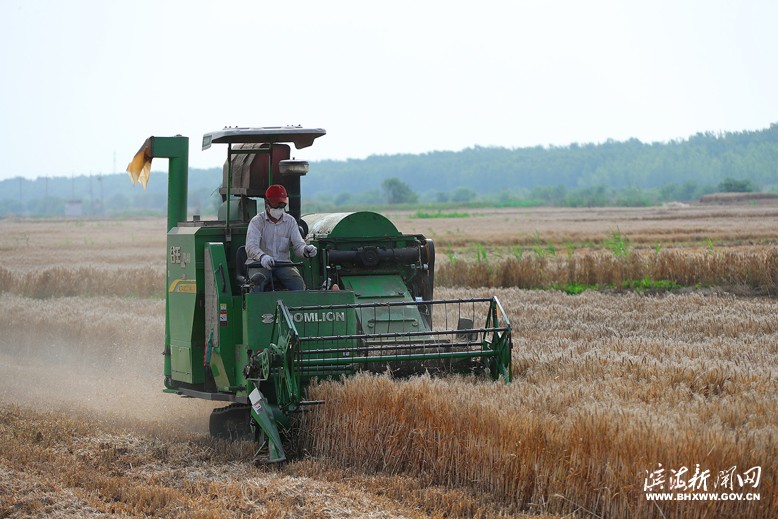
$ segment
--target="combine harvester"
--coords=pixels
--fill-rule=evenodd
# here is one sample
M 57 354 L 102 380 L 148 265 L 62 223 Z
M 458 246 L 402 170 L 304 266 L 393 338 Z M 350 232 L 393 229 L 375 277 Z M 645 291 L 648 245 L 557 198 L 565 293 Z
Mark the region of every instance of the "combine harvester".
M 419 373 L 477 373 L 495 380 L 511 381 L 511 325 L 496 297 L 438 301 L 433 298 L 435 252 L 433 242 L 421 235 L 402 234 L 388 218 L 370 211 L 301 215 L 300 180 L 308 171 L 308 162 L 290 159 L 290 142 L 298 149 L 312 145 L 326 131 L 296 127 L 228 128 L 203 135 L 203 151 L 218 142 L 228 145 L 221 190 L 222 204 L 216 221 L 204 221 L 197 214 L 187 221 L 188 137 L 149 137 L 128 167 L 131 177 L 146 184 L 152 158 L 169 158 L 164 376 L 165 391 L 184 396 L 231 403 L 211 414 L 210 431 L 215 437 L 252 438 L 268 447 L 266 461 L 275 462 L 286 460 L 281 433 L 289 428 L 291 415 L 325 402 L 306 400 L 306 388 L 313 379 L 337 379 L 365 370 L 402 376 Z M 285 186 L 289 196 L 289 213 L 297 220 L 304 240 L 320 250 L 313 258 L 292 258 L 294 263 L 276 268 L 298 268 L 308 288 L 303 291 L 268 290 L 254 293 L 247 275 L 245 244 L 248 223 L 258 211 L 257 201 L 273 183 Z

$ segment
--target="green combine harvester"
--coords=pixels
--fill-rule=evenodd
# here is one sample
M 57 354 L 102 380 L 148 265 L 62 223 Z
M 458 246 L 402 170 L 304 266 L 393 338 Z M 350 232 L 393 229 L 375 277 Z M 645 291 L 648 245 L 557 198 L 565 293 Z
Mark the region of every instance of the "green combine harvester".
M 228 145 L 220 193 L 223 201 L 216 220 L 204 221 L 197 214 L 187 221 L 188 137 L 149 137 L 128 167 L 131 176 L 147 181 L 152 158 L 169 158 L 164 379 L 166 393 L 229 403 L 226 407 L 212 411 L 210 433 L 220 437 L 258 440 L 263 460 L 274 462 L 286 460 L 281 434 L 289 428 L 291 415 L 325 402 L 306 400 L 306 388 L 313 379 L 338 379 L 361 371 L 392 372 L 396 377 L 422 373 L 477 373 L 495 380 L 511 381 L 511 325 L 496 297 L 438 301 L 433 298 L 435 254 L 433 242 L 421 235 L 402 234 L 387 217 L 368 211 L 301 215 L 300 180 L 308 171 L 308 162 L 290 159 L 290 143 L 298 149 L 310 146 L 325 130 L 295 127 L 228 128 L 203 135 L 203 151 L 216 143 Z M 253 293 L 247 274 L 245 244 L 248 223 L 257 212 L 257 203 L 271 184 L 283 184 L 289 195 L 289 213 L 297 220 L 302 237 L 320 251 L 314 258 L 292 258 L 292 267 L 299 270 L 308 288 L 303 291 L 285 291 L 281 287 Z

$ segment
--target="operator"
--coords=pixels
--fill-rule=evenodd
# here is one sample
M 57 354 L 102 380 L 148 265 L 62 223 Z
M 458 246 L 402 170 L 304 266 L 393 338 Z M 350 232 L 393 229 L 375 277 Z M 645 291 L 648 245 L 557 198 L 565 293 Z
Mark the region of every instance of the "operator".
M 318 249 L 312 244 L 306 244 L 301 235 L 295 218 L 284 211 L 288 203 L 287 190 L 281 185 L 275 184 L 268 187 L 264 197 L 265 210 L 253 217 L 249 224 L 246 237 L 247 264 L 259 261 L 263 268 L 248 268 L 249 280 L 256 274 L 262 274 L 259 282 L 254 284 L 251 292 L 262 292 L 273 275 L 274 280 L 280 280 L 287 289 L 294 291 L 305 290 L 305 283 L 297 269 L 293 267 L 280 268 L 277 263 L 290 262 L 290 246 L 294 248 L 295 254 L 307 258 L 315 257 Z

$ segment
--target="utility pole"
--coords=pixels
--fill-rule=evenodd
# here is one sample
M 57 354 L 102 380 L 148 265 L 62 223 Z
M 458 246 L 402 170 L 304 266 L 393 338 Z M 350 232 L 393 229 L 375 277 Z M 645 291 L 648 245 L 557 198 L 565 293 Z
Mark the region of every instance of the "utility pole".
M 100 214 L 104 214 L 103 195 L 103 175 L 99 173 L 97 178 L 99 183 L 100 191 Z

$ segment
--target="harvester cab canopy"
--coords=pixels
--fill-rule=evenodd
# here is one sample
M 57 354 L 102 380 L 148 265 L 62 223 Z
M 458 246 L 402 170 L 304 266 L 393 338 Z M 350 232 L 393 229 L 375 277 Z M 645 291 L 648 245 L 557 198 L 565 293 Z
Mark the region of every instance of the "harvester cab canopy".
M 222 185 L 219 191 L 225 204 L 219 214 L 219 220 L 247 222 L 257 212 L 256 203 L 250 198 L 263 198 L 266 190 L 271 184 L 279 184 L 285 186 L 290 198 L 289 213 L 299 221 L 301 216 L 300 177 L 308 172 L 308 163 L 304 161 L 290 160 L 290 146 L 286 143 L 293 143 L 297 150 L 311 146 L 315 139 L 326 134 L 326 130 L 319 128 L 305 128 L 298 126 L 280 126 L 276 127 L 226 127 L 221 130 L 203 134 L 202 150 L 209 149 L 213 143 L 228 143 L 228 157 L 224 164 Z M 230 204 L 230 197 L 240 197 L 236 204 Z
M 204 134 L 202 144 L 202 151 L 210 148 L 212 143 L 245 144 L 270 143 L 286 143 L 291 142 L 295 144 L 296 150 L 311 146 L 315 139 L 326 134 L 326 130 L 319 128 L 311 129 L 298 126 L 282 126 L 278 127 L 257 127 L 253 128 L 241 127 L 225 127 L 224 129 Z

